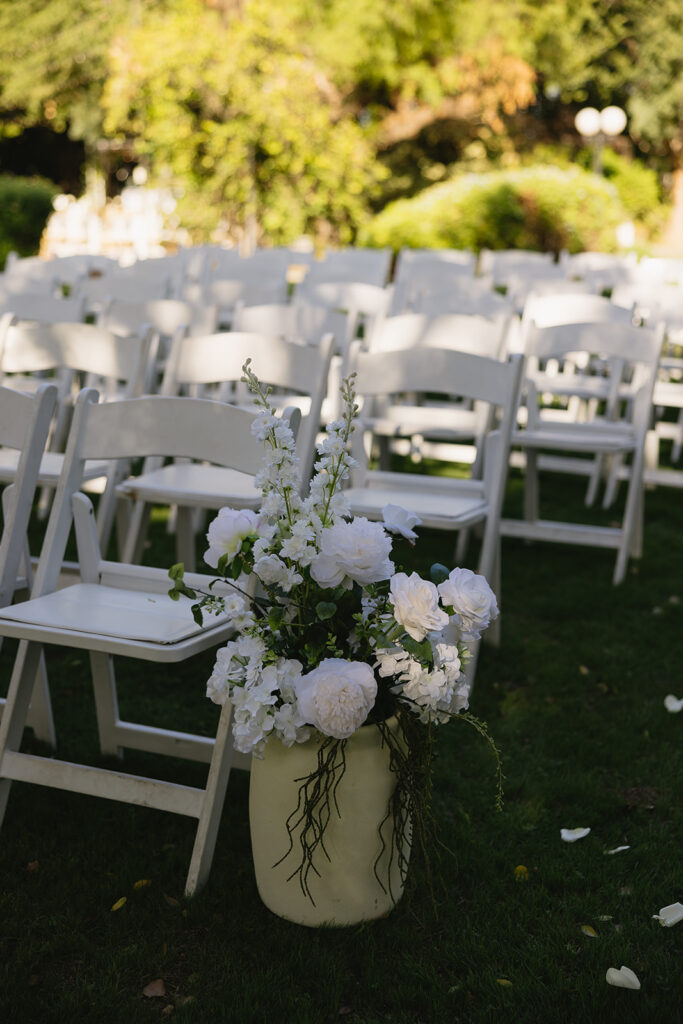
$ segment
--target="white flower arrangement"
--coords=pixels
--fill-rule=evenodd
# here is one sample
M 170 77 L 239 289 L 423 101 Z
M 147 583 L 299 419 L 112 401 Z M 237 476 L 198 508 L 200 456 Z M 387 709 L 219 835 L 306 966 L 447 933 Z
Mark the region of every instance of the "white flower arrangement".
M 419 518 L 394 505 L 384 509 L 384 523 L 350 517 L 342 485 L 354 463 L 348 449 L 357 409 L 352 376 L 342 383 L 343 418 L 330 424 L 321 443 L 307 497 L 300 497 L 294 436 L 278 416 L 247 361 L 243 379 L 253 393 L 259 410 L 251 429 L 266 447 L 264 465 L 256 478 L 263 495 L 260 513 L 223 508 L 208 528 L 205 561 L 236 589 L 228 599 L 205 592 L 192 608 L 199 623 L 204 611 L 227 611 L 238 635 L 217 652 L 215 667 L 207 685 L 207 696 L 217 704 L 233 703 L 233 740 L 236 750 L 262 757 L 266 743 L 276 740 L 288 747 L 318 734 L 323 743 L 342 744 L 359 728 L 375 722 L 388 743 L 390 734 L 382 724 L 395 715 L 402 724 L 402 737 L 394 752 L 400 761 L 424 755 L 427 746 L 417 739 L 413 722 L 420 730 L 464 716 L 489 738 L 483 725 L 467 713 L 469 684 L 465 673 L 472 643 L 498 614 L 496 599 L 486 580 L 469 570 L 433 565 L 429 580 L 397 570 L 391 558 L 393 532 L 413 543 Z M 169 596 L 198 595 L 184 583 L 182 564 L 169 570 L 174 584 Z M 252 599 L 240 588 L 245 572 L 258 580 L 257 594 Z M 415 821 L 418 799 L 414 794 L 406 800 L 406 813 Z

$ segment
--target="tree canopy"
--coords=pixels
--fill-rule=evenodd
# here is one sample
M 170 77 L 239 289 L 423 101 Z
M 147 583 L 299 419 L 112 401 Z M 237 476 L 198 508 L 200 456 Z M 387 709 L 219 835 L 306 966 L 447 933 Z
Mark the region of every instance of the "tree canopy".
M 571 126 L 578 105 L 617 103 L 628 109 L 630 135 L 642 157 L 663 159 L 673 169 L 683 165 L 683 11 L 678 0 L 445 0 L 287 0 L 9 0 L 0 0 L 0 132 L 12 135 L 31 125 L 45 125 L 85 141 L 94 153 L 99 142 L 124 144 L 146 163 L 153 179 L 175 187 L 185 225 L 203 236 L 219 223 L 235 234 L 255 226 L 272 241 L 287 241 L 305 231 L 348 242 L 373 206 L 377 209 L 393 196 L 407 195 L 447 176 L 474 144 L 490 159 L 516 151 L 528 137 L 549 138 Z

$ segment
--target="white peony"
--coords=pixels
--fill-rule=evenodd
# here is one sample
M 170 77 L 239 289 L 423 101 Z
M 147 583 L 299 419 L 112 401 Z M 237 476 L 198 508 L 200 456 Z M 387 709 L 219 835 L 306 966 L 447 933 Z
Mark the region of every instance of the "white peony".
M 439 606 L 438 599 L 439 595 L 436 586 L 429 581 L 425 581 L 415 572 L 409 577 L 404 573 L 397 573 L 392 577 L 390 585 L 390 599 L 394 608 L 394 618 L 415 641 L 422 641 L 429 632 L 442 630 L 448 623 L 449 617 Z
M 498 614 L 496 597 L 484 576 L 479 575 L 468 569 L 456 568 L 450 572 L 448 579 L 438 585 L 438 590 L 444 605 L 453 607 L 458 624 L 463 632 L 463 639 L 473 639 L 478 637 L 481 633 Z
M 245 538 L 251 536 L 257 536 L 260 518 L 258 513 L 248 509 L 240 510 L 225 507 L 220 509 L 216 517 L 210 524 L 206 535 L 209 546 L 203 557 L 206 563 L 213 568 L 217 568 L 219 559 L 224 555 L 229 555 L 231 560 L 238 553 Z
M 387 530 L 393 533 L 397 533 L 412 542 L 416 540 L 417 536 L 412 527 L 421 525 L 421 521 L 418 516 L 395 504 L 388 504 L 383 508 L 382 513 L 385 526 Z
M 311 576 L 321 587 L 328 588 L 335 587 L 350 580 L 363 586 L 390 578 L 395 568 L 389 557 L 391 550 L 391 541 L 382 524 L 368 521 L 365 517 L 358 517 L 349 522 L 340 521 L 322 531 L 319 546 L 319 554 L 311 565 Z
M 377 684 L 372 669 L 365 663 L 347 661 L 343 659 L 332 658 L 324 660 L 314 669 L 296 681 L 295 686 L 299 714 L 302 720 L 312 725 L 324 734 L 340 739 L 348 738 L 363 724 L 374 703 L 377 692 Z

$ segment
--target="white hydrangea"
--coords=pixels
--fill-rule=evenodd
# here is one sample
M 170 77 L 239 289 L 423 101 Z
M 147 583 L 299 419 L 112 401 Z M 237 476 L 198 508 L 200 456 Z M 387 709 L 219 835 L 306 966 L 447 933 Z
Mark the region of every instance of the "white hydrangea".
M 254 572 L 265 585 L 275 585 L 279 587 L 286 593 L 290 591 L 292 587 L 303 581 L 303 577 L 294 569 L 290 567 L 276 554 L 270 554 L 259 558 L 254 565 Z

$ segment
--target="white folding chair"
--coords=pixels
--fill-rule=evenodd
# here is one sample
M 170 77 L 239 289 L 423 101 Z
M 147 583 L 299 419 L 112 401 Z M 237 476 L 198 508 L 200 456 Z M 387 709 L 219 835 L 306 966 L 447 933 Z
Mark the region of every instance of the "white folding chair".
M 20 640 L 0 730 L 0 820 L 4 812 L 12 779 L 157 808 L 197 819 L 198 825 L 186 888 L 188 896 L 201 887 L 209 873 L 232 756 L 229 704 L 223 708 L 215 739 L 122 721 L 118 712 L 113 660 L 118 655 L 163 665 L 175 664 L 225 641 L 231 632 L 224 614 L 209 617 L 202 629 L 194 622 L 188 598 L 173 604 L 167 594 L 169 583 L 166 571 L 106 561 L 101 557 L 90 500 L 78 491 L 89 459 L 114 459 L 163 454 L 229 463 L 242 472 L 250 472 L 262 457 L 262 445 L 251 435 L 252 413 L 220 403 L 177 397 L 154 396 L 96 405 L 97 392 L 84 390 L 77 401 L 63 468 L 30 600 L 0 610 L 0 634 Z M 27 708 L 44 643 L 89 651 L 101 748 L 104 754 L 117 754 L 122 746 L 210 763 L 205 787 L 192 787 L 106 769 L 24 754 L 20 749 Z M 57 592 L 55 588 L 73 519 L 75 527 L 82 582 Z M 208 584 L 210 577 L 188 576 L 189 585 Z
M 655 330 L 607 322 L 599 324 L 566 324 L 538 327 L 527 335 L 527 359 L 532 362 L 571 360 L 573 367 L 583 354 L 587 368 L 597 359 L 598 373 L 544 375 L 540 383 L 532 376 L 526 380 L 527 427 L 514 433 L 513 444 L 522 448 L 526 458 L 524 520 L 504 519 L 501 525 L 502 535 L 617 549 L 617 557 L 613 579 L 615 585 L 624 579 L 629 554 L 638 557 L 642 548 L 644 447 L 651 412 L 652 394 L 663 337 L 663 326 Z M 538 519 L 538 463 L 547 468 L 580 472 L 582 463 L 592 475 L 595 458 L 631 458 L 624 515 L 620 525 L 608 527 Z M 592 395 L 599 415 L 588 416 L 582 421 L 558 419 L 553 409 L 544 412 L 542 399 L 552 400 L 556 381 L 559 396 L 571 395 L 572 377 L 582 397 Z M 569 454 L 580 456 L 578 467 L 565 461 Z
M 353 437 L 353 453 L 358 465 L 351 473 L 350 486 L 345 491 L 352 513 L 381 521 L 385 505 L 396 504 L 418 515 L 424 527 L 456 532 L 481 524 L 483 531 L 477 570 L 487 577 L 497 595 L 500 591 L 500 563 L 499 526 L 506 480 L 510 438 L 513 427 L 522 366 L 522 357 L 514 356 L 507 362 L 469 353 L 435 348 L 429 350 L 427 359 L 423 350 L 413 349 L 365 354 L 356 346 L 352 355 L 352 366 L 357 372 L 356 387 L 361 403 L 361 424 L 366 403 L 380 396 L 400 395 L 405 392 L 437 393 L 492 406 L 500 410 L 499 426 L 484 437 L 483 471 L 480 479 L 466 479 L 370 469 L 361 425 Z M 487 637 L 495 642 L 499 633 L 493 629 Z
M 0 543 L 0 606 L 11 604 L 16 592 L 30 587 L 32 581 L 27 532 L 41 461 L 57 397 L 57 388 L 54 384 L 42 383 L 33 395 L 26 395 L 0 386 L 0 443 L 6 449 L 14 449 L 17 454 L 17 465 L 12 486 L 5 488 L 2 495 L 3 527 Z M 49 694 L 44 666 L 42 660 L 27 722 L 33 729 L 36 737 L 54 747 L 55 737 Z M 5 702 L 0 699 L 0 714 Z
M 327 390 L 327 380 L 333 347 L 332 335 L 328 335 L 315 347 L 304 346 L 275 337 L 239 332 L 226 332 L 200 338 L 176 337 L 161 391 L 166 394 L 177 394 L 184 388 L 203 388 L 211 384 L 239 384 L 245 361 L 251 357 L 254 369 L 262 383 L 285 392 L 279 404 L 290 406 L 301 403 L 303 414 L 297 438 L 302 491 L 307 488 L 315 455 L 315 441 L 320 425 L 321 405 Z M 135 500 L 123 554 L 124 560 L 137 561 L 141 559 L 151 504 L 176 505 L 178 510 L 176 529 L 179 560 L 190 569 L 194 564 L 194 546 L 193 509 L 219 509 L 223 505 L 242 508 L 259 508 L 261 495 L 253 482 L 258 463 L 246 473 L 237 471 L 219 459 L 216 465 L 178 463 L 164 465 L 157 459 L 150 459 L 143 466 L 141 474 L 124 481 L 116 489 L 117 497 Z M 218 391 L 218 397 L 234 404 L 241 399 L 253 410 L 253 401 L 248 394 Z
M 363 283 L 381 288 L 385 285 L 388 279 L 393 254 L 390 248 L 371 248 L 349 247 L 341 250 L 328 250 L 323 259 L 311 262 L 305 279 L 307 283 Z
M 153 335 L 149 330 L 141 336 L 118 336 L 97 326 L 89 324 L 40 324 L 20 323 L 9 326 L 4 336 L 0 353 L 0 371 L 5 374 L 5 384 L 13 384 L 18 376 L 17 386 L 24 391 L 31 383 L 26 376 L 34 375 L 33 388 L 40 383 L 39 374 L 54 373 L 59 387 L 57 415 L 51 431 L 49 446 L 41 461 L 38 482 L 43 489 L 52 490 L 56 487 L 63 463 L 63 448 L 73 405 L 73 389 L 77 375 L 85 375 L 88 383 L 97 382 L 106 397 L 133 397 L 143 391 L 152 354 Z M 89 463 L 84 471 L 87 489 L 100 490 L 109 469 L 108 463 L 100 459 Z M 111 498 L 99 504 L 98 525 L 101 543 L 106 546 L 113 522 L 114 504 Z M 17 457 L 15 452 L 0 448 L 0 482 L 12 482 L 16 473 Z M 46 508 L 46 501 L 43 495 L 41 505 Z

